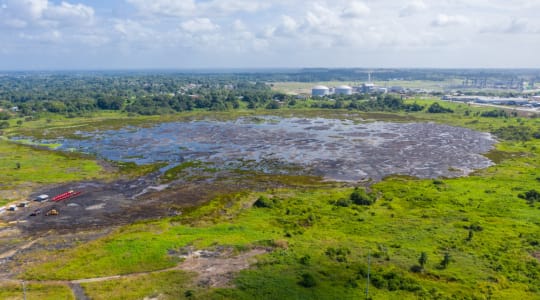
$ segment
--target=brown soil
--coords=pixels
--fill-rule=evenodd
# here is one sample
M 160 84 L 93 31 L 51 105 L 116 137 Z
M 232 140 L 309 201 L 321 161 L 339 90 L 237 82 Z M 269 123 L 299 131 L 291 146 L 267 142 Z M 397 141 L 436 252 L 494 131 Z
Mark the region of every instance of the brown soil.
M 246 269 L 254 262 L 254 257 L 268 252 L 267 249 L 258 248 L 233 256 L 231 249 L 224 252 L 196 251 L 185 256 L 185 261 L 180 264 L 179 268 L 183 270 L 198 272 L 197 281 L 197 285 L 208 287 L 225 287 L 229 285 L 235 274 L 241 270 Z

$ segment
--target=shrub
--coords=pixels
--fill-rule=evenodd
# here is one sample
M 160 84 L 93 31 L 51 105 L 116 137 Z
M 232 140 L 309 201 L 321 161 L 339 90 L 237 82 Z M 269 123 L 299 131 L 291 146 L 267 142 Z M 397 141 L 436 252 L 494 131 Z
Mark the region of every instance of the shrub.
M 438 103 L 434 103 L 428 108 L 427 112 L 430 113 L 453 113 L 453 110 L 449 108 L 446 108 L 442 106 Z
M 527 200 L 527 202 L 531 204 L 535 202 L 536 201 L 540 202 L 540 193 L 533 189 L 528 191 L 523 194 L 519 194 L 518 196 L 519 198 Z
M 301 276 L 301 280 L 297 283 L 300 285 L 307 288 L 313 287 L 317 284 L 315 279 L 314 276 L 309 273 L 303 273 Z
M 253 205 L 254 207 L 263 208 L 271 208 L 275 206 L 274 200 L 268 198 L 264 196 L 260 196 L 255 202 Z
M 530 128 L 526 126 L 514 126 L 510 125 L 512 126 L 503 127 L 499 128 L 492 132 L 497 136 L 497 137 L 505 140 L 520 141 L 527 141 L 531 139 L 532 135 L 531 128 Z
M 311 259 L 310 255 L 306 255 L 302 256 L 299 260 L 299 262 L 303 265 L 309 265 L 311 260 Z
M 349 199 L 342 198 L 338 200 L 337 200 L 335 204 L 337 206 L 345 207 L 349 207 L 352 203 L 353 202 Z
M 337 261 L 338 262 L 347 262 L 347 257 L 351 252 L 348 248 L 342 247 L 337 248 L 329 247 L 325 252 L 325 253 L 329 258 Z
M 481 117 L 490 117 L 494 118 L 503 117 L 508 117 L 508 114 L 503 110 L 493 110 L 489 111 L 485 111 L 480 114 Z
M 471 225 L 465 227 L 465 229 L 468 229 L 472 231 L 476 231 L 478 232 L 483 231 L 483 227 L 479 224 L 477 223 L 474 223 L 470 224 Z
M 444 255 L 443 259 L 440 263 L 441 268 L 445 269 L 450 263 L 451 257 L 449 253 L 447 251 Z
M 375 198 L 373 195 L 369 194 L 363 189 L 356 188 L 350 196 L 350 200 L 356 204 L 359 205 L 370 205 L 374 203 L 375 202 Z
M 423 271 L 423 267 L 419 265 L 413 265 L 410 269 L 411 272 L 415 273 L 419 273 Z

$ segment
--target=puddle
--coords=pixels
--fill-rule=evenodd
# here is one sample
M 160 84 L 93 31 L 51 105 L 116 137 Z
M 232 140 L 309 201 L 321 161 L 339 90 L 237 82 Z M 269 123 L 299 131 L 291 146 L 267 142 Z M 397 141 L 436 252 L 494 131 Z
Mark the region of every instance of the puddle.
M 379 179 L 391 174 L 401 174 L 426 178 L 463 176 L 476 169 L 486 168 L 494 163 L 480 154 L 490 151 L 495 142 L 491 135 L 463 128 L 431 123 L 407 123 L 377 122 L 356 124 L 349 120 L 268 117 L 243 118 L 233 121 L 200 121 L 163 123 L 153 127 L 145 128 L 130 127 L 118 130 L 97 132 L 80 132 L 81 140 L 41 141 L 51 143 L 62 143 L 61 150 L 75 149 L 111 160 L 133 162 L 140 164 L 166 162 L 171 166 L 187 161 L 197 160 L 212 163 L 217 168 L 228 166 L 243 167 L 246 162 L 262 163 L 264 172 L 288 172 L 283 166 L 295 166 L 307 174 L 320 175 L 331 180 L 354 181 L 368 178 Z

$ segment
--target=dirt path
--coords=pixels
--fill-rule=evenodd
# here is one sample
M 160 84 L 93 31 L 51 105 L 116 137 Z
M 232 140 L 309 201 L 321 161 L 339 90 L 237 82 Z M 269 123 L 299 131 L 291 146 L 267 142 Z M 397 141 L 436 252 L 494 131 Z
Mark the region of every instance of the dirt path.
M 237 255 L 233 255 L 231 250 L 222 252 L 200 251 L 195 251 L 183 257 L 185 260 L 176 266 L 169 268 L 153 271 L 133 273 L 129 274 L 100 277 L 72 280 L 42 280 L 44 281 L 30 280 L 27 281 L 14 279 L 6 279 L 1 281 L 5 283 L 14 283 L 18 284 L 27 283 L 66 285 L 72 290 L 75 299 L 80 300 L 89 300 L 80 284 L 108 281 L 111 280 L 141 276 L 177 270 L 192 271 L 199 275 L 195 278 L 197 284 L 212 287 L 224 287 L 228 285 L 230 281 L 238 271 L 249 268 L 255 256 L 267 253 L 269 249 L 257 248 Z M 16 249 L 2 254 L 8 257 L 13 256 L 17 251 L 25 249 L 33 245 L 38 240 L 34 240 Z
M 74 283 L 70 283 L 69 286 L 71 289 L 74 295 L 76 300 L 89 300 L 91 299 L 87 296 L 86 295 L 83 289 L 80 285 L 81 284 Z
M 13 256 L 18 252 L 26 249 L 30 247 L 36 243 L 37 241 L 38 243 L 39 238 L 38 238 L 21 246 L 14 249 L 0 254 L 0 260 L 9 258 Z

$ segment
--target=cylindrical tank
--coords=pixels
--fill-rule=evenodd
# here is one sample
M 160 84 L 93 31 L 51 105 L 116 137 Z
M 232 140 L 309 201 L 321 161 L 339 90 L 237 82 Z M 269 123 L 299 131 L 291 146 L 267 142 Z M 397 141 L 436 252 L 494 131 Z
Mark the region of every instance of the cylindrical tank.
M 328 87 L 320 85 L 321 86 L 316 86 L 312 88 L 312 96 L 318 97 L 322 97 L 330 94 L 330 90 Z
M 344 85 L 343 85 L 335 88 L 335 94 L 338 95 L 351 95 L 353 90 L 352 87 Z

